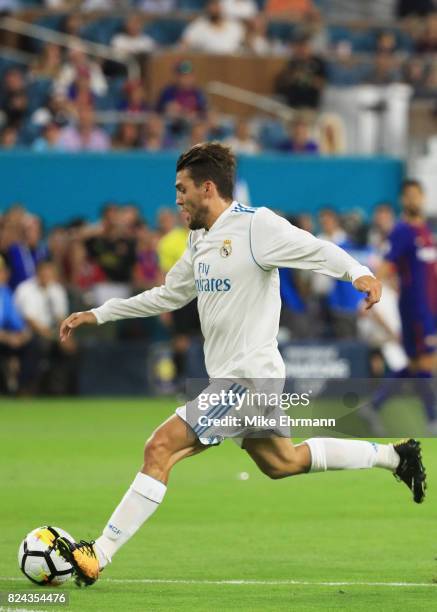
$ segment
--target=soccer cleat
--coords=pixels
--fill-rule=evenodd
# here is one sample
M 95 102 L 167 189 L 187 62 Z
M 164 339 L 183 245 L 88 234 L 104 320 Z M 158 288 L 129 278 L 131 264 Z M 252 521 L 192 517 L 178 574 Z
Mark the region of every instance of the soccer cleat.
M 424 501 L 426 486 L 426 473 L 422 462 L 420 442 L 413 439 L 406 439 L 394 444 L 394 449 L 398 454 L 400 458 L 400 462 L 394 474 L 395 478 L 400 481 L 404 482 L 413 494 L 413 498 L 416 503 L 421 503 Z
M 62 557 L 74 567 L 75 582 L 77 586 L 88 586 L 94 583 L 98 578 L 100 573 L 98 560 L 94 548 L 94 541 L 88 542 L 82 540 L 78 543 L 72 542 L 62 537 L 57 540 L 57 548 Z

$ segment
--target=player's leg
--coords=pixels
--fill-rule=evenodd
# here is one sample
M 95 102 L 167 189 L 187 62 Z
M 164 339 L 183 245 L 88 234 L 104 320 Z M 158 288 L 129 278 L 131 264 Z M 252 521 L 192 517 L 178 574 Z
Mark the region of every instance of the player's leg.
M 414 388 L 424 408 L 428 422 L 429 431 L 433 434 L 437 434 L 437 413 L 436 408 L 437 400 L 431 383 L 435 367 L 435 355 L 434 351 L 419 354 L 410 364 L 411 374 L 414 380 Z
M 156 511 L 163 499 L 166 492 L 169 474 L 172 468 L 178 461 L 198 453 L 207 448 L 200 443 L 195 435 L 179 416 L 173 415 L 155 431 L 145 445 L 143 466 L 107 523 L 101 536 L 93 543 L 82 542 L 72 546 L 65 541 L 60 540 L 59 547 L 61 554 L 75 566 L 77 583 L 92 584 L 98 577 L 100 570 L 110 562 L 113 556 L 138 530 L 152 515 Z
M 379 444 L 365 441 L 330 438 L 312 438 L 296 446 L 287 438 L 275 437 L 267 438 L 246 438 L 243 442 L 243 447 L 263 472 L 273 479 L 278 479 L 309 472 L 317 472 L 329 470 L 360 469 L 375 467 L 385 468 L 393 473 L 408 486 L 413 493 L 416 503 L 423 501 L 426 484 L 426 477 L 421 458 L 420 444 L 414 440 L 408 440 L 395 444 Z

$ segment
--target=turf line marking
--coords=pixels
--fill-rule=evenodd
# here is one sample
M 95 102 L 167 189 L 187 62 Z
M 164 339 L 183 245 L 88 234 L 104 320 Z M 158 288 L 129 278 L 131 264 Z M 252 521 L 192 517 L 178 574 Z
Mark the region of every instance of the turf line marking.
M 322 581 L 318 582 L 314 581 L 294 580 L 272 580 L 240 579 L 218 580 L 174 579 L 127 579 L 103 578 L 99 581 L 103 583 L 126 584 L 151 584 L 210 585 L 225 585 L 276 586 L 304 586 L 321 587 L 360 586 L 370 587 L 431 588 L 437 588 L 437 583 L 390 582 L 371 582 L 349 581 Z M 12 582 L 16 581 L 27 582 L 27 579 L 23 577 L 0 577 L 0 581 L 7 581 Z
M 319 582 L 292 580 L 200 580 L 170 579 L 109 579 L 103 579 L 104 582 L 124 584 L 150 584 L 213 585 L 232 585 L 277 586 L 325 586 L 329 587 L 346 586 L 397 587 L 412 587 L 433 588 L 437 587 L 437 583 L 419 583 L 397 582 L 361 582 L 357 581 L 325 582 Z

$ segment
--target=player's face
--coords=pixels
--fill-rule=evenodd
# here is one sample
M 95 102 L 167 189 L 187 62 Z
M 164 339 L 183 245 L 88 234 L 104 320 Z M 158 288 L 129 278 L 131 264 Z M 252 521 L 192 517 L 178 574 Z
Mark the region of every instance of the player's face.
M 207 195 L 208 191 L 204 183 L 197 187 L 186 169 L 177 173 L 176 180 L 176 202 L 186 216 L 188 225 L 191 230 L 195 230 L 205 228 L 209 211 Z
M 422 214 L 423 210 L 424 198 L 422 190 L 418 186 L 412 185 L 405 188 L 402 195 L 402 203 L 404 211 L 407 215 L 418 216 Z

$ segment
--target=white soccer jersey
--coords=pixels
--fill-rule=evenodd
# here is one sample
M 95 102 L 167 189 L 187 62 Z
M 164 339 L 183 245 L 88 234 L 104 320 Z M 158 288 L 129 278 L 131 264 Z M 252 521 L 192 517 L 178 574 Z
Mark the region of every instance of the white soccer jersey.
M 319 239 L 293 225 L 267 208 L 251 208 L 234 202 L 219 217 L 210 229 L 191 232 L 185 253 L 166 276 L 165 284 L 128 299 L 112 299 L 93 311 L 99 324 L 120 319 L 151 316 L 181 308 L 197 296 L 202 332 L 205 340 L 204 347 L 206 367 L 210 378 L 284 378 L 285 369 L 276 341 L 281 306 L 278 267 L 296 268 L 317 271 L 339 279 L 353 281 L 364 275 L 372 275 L 370 271 L 336 245 Z

